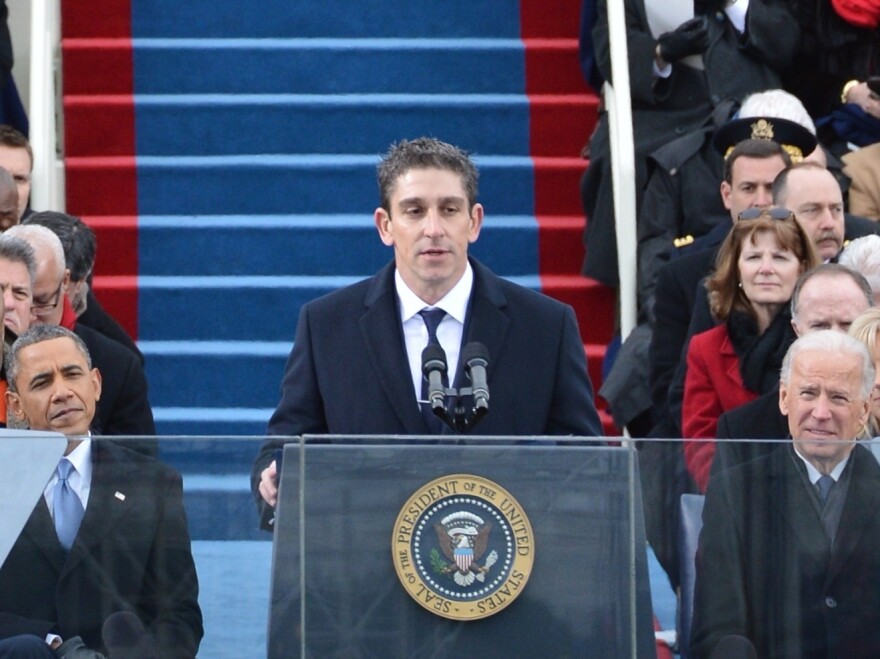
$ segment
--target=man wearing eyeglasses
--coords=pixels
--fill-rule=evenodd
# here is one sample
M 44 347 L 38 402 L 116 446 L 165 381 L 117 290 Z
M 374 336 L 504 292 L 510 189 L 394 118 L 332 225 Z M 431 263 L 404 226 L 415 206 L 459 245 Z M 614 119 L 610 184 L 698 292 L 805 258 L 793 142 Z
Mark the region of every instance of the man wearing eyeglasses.
M 122 345 L 87 327 L 77 324 L 72 308 L 64 304 L 65 295 L 70 279 L 70 272 L 65 266 L 64 252 L 59 239 L 50 229 L 36 225 L 18 225 L 8 230 L 4 235 L 20 238 L 30 245 L 36 257 L 36 273 L 34 281 L 30 323 L 35 324 L 59 325 L 71 329 L 86 343 L 95 365 L 103 375 L 103 393 L 97 407 L 93 430 L 95 434 L 125 436 L 155 436 L 155 427 L 151 410 L 147 397 L 147 383 L 142 367 L 133 353 Z M 131 448 L 152 456 L 157 454 L 156 438 L 145 439 L 125 443 Z

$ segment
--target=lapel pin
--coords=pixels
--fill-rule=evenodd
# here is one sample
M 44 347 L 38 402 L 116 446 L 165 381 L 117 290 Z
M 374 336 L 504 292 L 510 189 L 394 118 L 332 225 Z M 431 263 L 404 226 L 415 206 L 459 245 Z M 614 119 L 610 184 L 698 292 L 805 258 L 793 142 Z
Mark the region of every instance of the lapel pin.
M 123 501 L 124 501 L 126 497 L 125 496 L 124 494 L 118 491 L 116 491 L 115 494 L 115 496 L 118 500 Z

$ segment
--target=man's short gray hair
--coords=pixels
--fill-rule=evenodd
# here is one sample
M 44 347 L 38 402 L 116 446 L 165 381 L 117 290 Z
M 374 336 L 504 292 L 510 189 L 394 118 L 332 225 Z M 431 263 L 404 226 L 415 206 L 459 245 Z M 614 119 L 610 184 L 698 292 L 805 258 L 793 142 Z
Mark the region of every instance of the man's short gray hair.
M 847 267 L 865 277 L 871 287 L 872 293 L 876 294 L 880 293 L 880 236 L 872 234 L 853 240 L 845 247 L 838 260 L 839 264 Z
M 21 263 L 26 267 L 29 277 L 31 289 L 33 289 L 36 273 L 37 266 L 36 257 L 33 249 L 30 244 L 21 238 L 14 237 L 8 233 L 11 229 L 0 235 L 0 259 L 6 260 L 15 263 Z
M 81 338 L 73 332 L 63 327 L 55 325 L 40 324 L 32 327 L 15 340 L 10 349 L 6 362 L 6 373 L 8 388 L 13 393 L 17 393 L 17 378 L 21 370 L 20 353 L 22 349 L 42 342 L 62 338 L 70 338 L 84 357 L 88 367 L 91 371 L 92 365 L 91 358 L 87 347 Z
M 49 247 L 53 254 L 62 271 L 66 268 L 66 261 L 63 247 L 59 238 L 54 232 L 46 227 L 34 224 L 24 225 L 19 224 L 9 228 L 4 234 L 24 240 L 36 250 L 38 245 L 44 245 Z
M 832 359 L 837 355 L 844 354 L 849 354 L 860 358 L 862 366 L 861 373 L 861 395 L 866 401 L 870 397 L 874 386 L 875 370 L 871 357 L 866 346 L 860 341 L 849 335 L 833 330 L 820 330 L 806 334 L 795 341 L 789 348 L 783 360 L 780 375 L 780 380 L 785 387 L 789 385 L 793 360 L 801 353 L 807 351 L 815 351 L 825 353 Z

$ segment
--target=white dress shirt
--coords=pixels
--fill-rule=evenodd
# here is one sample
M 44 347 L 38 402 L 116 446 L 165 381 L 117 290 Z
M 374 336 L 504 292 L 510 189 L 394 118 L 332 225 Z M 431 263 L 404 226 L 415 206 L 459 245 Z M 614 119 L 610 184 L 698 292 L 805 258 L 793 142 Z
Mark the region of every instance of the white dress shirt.
M 448 380 L 451 386 L 455 381 L 467 309 L 473 285 L 473 272 L 469 262 L 463 275 L 453 288 L 440 300 L 434 305 L 428 305 L 415 294 L 404 282 L 399 272 L 395 270 L 395 280 L 405 344 L 416 401 L 421 398 L 423 376 L 421 359 L 422 353 L 428 342 L 428 333 L 423 318 L 417 314 L 424 309 L 442 308 L 447 314 L 442 320 L 437 330 L 437 336 L 441 346 L 446 353 L 448 368 Z

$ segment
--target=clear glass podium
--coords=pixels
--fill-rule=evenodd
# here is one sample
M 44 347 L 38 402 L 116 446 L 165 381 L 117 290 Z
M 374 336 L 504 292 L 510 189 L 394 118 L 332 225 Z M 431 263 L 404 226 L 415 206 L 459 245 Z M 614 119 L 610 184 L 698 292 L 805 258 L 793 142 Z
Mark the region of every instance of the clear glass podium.
M 474 438 L 462 439 L 310 436 L 284 446 L 280 490 L 275 522 L 268 636 L 268 657 L 448 657 L 452 656 L 629 657 L 655 656 L 642 506 L 635 450 L 622 447 L 602 447 L 556 438 Z

